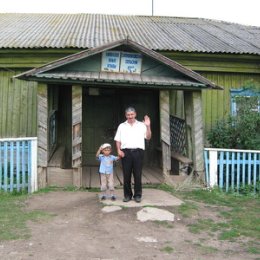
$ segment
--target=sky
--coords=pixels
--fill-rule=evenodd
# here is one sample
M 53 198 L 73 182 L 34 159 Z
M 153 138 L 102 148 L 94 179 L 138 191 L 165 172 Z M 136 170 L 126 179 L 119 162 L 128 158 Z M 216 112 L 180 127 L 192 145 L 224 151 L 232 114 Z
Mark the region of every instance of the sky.
M 243 24 L 246 25 L 260 26 L 260 0 L 71 0 L 20 0 L 1 0 L 0 9 L 0 13 L 85 13 L 108 14 L 131 15 L 152 15 L 152 9 L 153 11 L 153 15 L 158 16 L 188 17 L 205 18 Z

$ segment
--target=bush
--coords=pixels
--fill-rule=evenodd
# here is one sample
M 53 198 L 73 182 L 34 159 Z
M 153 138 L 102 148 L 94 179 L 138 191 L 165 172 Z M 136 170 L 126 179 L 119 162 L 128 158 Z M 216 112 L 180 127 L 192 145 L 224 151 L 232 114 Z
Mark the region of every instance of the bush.
M 207 136 L 208 140 L 212 147 L 217 148 L 242 149 L 260 150 L 260 114 L 254 109 L 258 101 L 258 97 L 256 96 L 254 97 L 238 97 L 236 100 L 239 108 L 237 116 L 230 116 L 225 120 L 221 120 L 216 122 L 216 124 L 208 134 Z

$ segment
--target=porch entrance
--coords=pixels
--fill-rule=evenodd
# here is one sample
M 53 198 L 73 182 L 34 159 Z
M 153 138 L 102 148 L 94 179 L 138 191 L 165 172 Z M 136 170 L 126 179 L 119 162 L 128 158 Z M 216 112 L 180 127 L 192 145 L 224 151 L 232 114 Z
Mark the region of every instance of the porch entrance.
M 151 117 L 153 138 L 146 144 L 146 148 L 144 160 L 143 179 L 143 183 L 154 184 L 162 181 L 162 171 L 159 167 L 160 159 L 157 153 L 157 148 L 160 144 L 159 123 L 159 94 L 158 90 L 145 90 L 119 89 L 93 88 L 82 87 L 82 187 L 99 187 L 98 162 L 95 157 L 96 151 L 101 144 L 107 142 L 111 144 L 113 148 L 113 154 L 117 154 L 115 146 L 114 138 L 118 125 L 126 120 L 124 113 L 126 107 L 131 106 L 135 107 L 137 111 L 137 119 L 141 121 L 146 113 Z M 51 86 L 48 90 L 49 116 L 49 145 L 49 149 L 50 158 L 48 164 L 48 174 L 47 172 L 48 185 L 65 186 L 73 184 L 72 160 L 72 143 L 71 128 L 72 120 L 71 87 L 57 86 Z M 122 185 L 122 172 L 120 161 L 115 168 L 115 180 L 118 185 Z

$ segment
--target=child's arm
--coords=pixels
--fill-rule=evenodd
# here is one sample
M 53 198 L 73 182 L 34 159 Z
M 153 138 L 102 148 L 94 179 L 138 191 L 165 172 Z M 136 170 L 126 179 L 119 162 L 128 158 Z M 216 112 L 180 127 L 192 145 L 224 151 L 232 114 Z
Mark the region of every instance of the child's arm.
M 96 157 L 98 158 L 101 152 L 101 146 L 100 146 L 96 153 Z
M 121 159 L 121 157 L 119 156 L 114 156 L 114 161 L 117 161 Z

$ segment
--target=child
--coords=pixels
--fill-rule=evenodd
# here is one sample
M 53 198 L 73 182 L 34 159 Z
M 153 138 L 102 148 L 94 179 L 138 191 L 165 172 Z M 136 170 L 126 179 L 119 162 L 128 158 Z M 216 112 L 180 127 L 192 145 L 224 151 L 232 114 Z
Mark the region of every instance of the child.
M 119 160 L 118 156 L 111 155 L 112 148 L 110 144 L 106 143 L 102 145 L 101 145 L 96 154 L 96 158 L 100 161 L 100 165 L 99 169 L 101 184 L 101 192 L 102 192 L 101 196 L 101 200 L 105 200 L 108 197 L 110 197 L 112 201 L 116 200 L 116 196 L 114 194 L 114 190 L 113 169 L 113 162 Z

